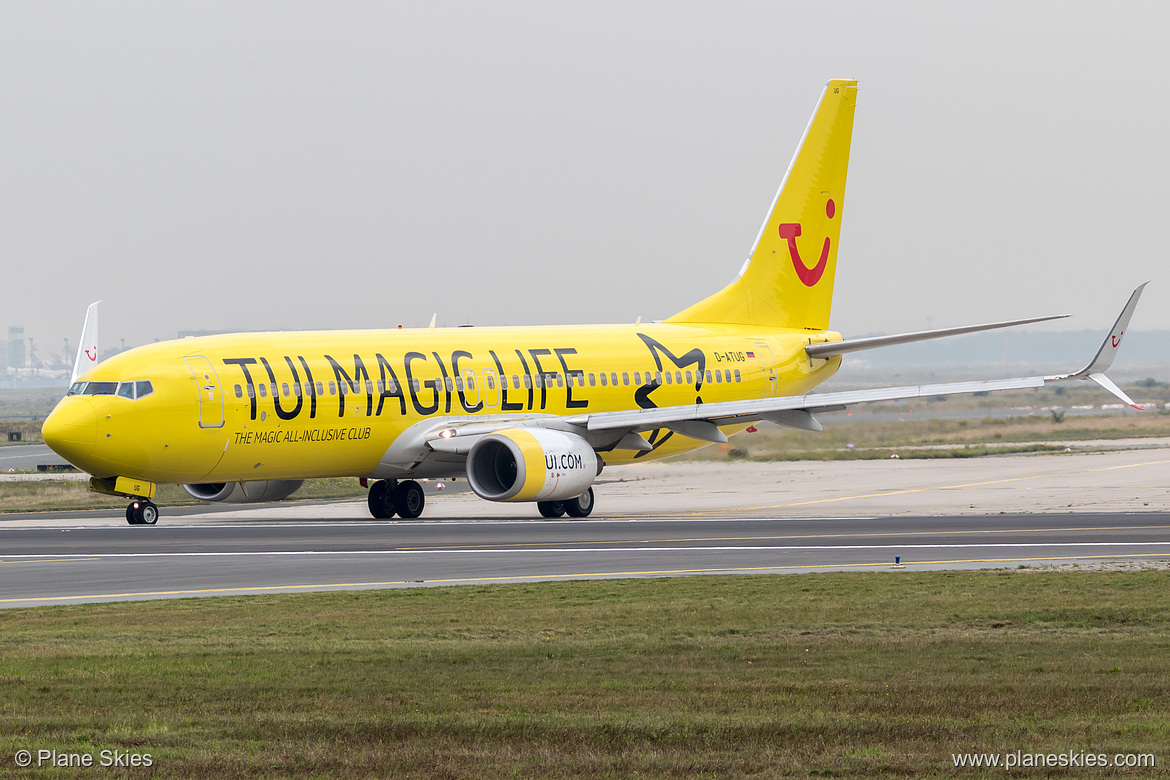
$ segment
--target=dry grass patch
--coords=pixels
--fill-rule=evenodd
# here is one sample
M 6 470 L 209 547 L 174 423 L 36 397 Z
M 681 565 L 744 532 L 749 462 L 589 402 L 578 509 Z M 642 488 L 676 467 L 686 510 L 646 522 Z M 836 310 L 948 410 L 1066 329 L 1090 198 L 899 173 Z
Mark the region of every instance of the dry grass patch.
M 764 577 L 706 577 L 203 599 L 15 610 L 0 612 L 0 754 L 29 749 L 133 748 L 153 753 L 161 773 L 180 776 L 495 777 L 859 776 L 950 774 L 953 751 L 1086 749 L 1170 755 L 1170 728 L 1164 714 L 1170 695 L 1170 571 L 1048 572 L 855 573 Z

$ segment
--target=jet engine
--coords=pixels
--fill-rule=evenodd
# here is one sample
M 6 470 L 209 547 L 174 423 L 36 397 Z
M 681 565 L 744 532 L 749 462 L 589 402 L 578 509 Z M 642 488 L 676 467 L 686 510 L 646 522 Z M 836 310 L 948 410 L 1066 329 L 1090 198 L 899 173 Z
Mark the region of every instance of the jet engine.
M 259 481 L 224 483 L 182 484 L 184 491 L 196 499 L 211 502 L 238 503 L 255 503 L 276 501 L 286 498 L 302 486 L 304 480 L 267 480 Z
M 511 428 L 486 435 L 473 445 L 469 452 L 466 463 L 467 478 L 474 492 L 483 499 L 494 501 L 563 501 L 578 497 L 587 491 L 600 471 L 598 458 L 590 445 L 581 437 L 570 433 L 540 428 Z

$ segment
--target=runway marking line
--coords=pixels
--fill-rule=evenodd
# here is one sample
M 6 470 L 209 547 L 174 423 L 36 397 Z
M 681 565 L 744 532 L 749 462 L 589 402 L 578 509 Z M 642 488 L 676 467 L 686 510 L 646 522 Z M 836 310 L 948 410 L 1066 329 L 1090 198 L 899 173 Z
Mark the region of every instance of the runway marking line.
M 15 560 L 0 560 L 0 564 L 18 564 L 41 563 L 59 563 L 78 562 L 95 561 L 102 559 L 99 557 L 60 558 L 58 559 L 34 559 L 30 556 L 15 556 L 29 559 Z
M 1080 531 L 1157 530 L 1170 529 L 1170 525 L 1155 525 L 1151 526 L 1043 528 L 1011 529 L 981 529 L 938 531 L 934 530 L 912 531 L 764 536 L 684 538 L 678 539 L 632 539 L 620 540 L 566 541 L 559 544 L 592 544 L 599 545 L 622 544 L 679 543 L 813 539 L 856 538 L 882 538 L 919 535 L 928 536 L 979 534 L 1050 533 L 1064 533 Z M 449 550 L 472 549 L 483 545 L 437 545 L 398 549 L 437 550 Z M 548 543 L 522 543 L 497 544 L 492 547 L 510 549 L 541 546 Z
M 877 563 L 831 564 L 759 567 L 698 569 L 537 575 L 520 575 L 508 577 L 489 577 L 407 581 L 362 582 L 307 585 L 283 585 L 124 593 L 0 599 L 0 603 L 22 603 L 34 601 L 60 601 L 78 599 L 94 599 L 154 596 L 175 596 L 203 594 L 338 588 L 369 588 L 408 584 L 471 584 L 489 582 L 495 583 L 541 580 L 603 578 L 687 574 L 701 574 L 807 570 L 830 568 L 835 569 L 889 567 L 888 561 Z M 1060 556 L 1058 557 L 968 559 L 914 562 L 906 561 L 905 566 L 921 566 L 970 563 L 999 563 L 1066 560 L 1097 560 L 1100 556 Z M 1133 554 L 1112 557 L 1121 558 L 1137 558 L 1160 557 L 1154 554 Z

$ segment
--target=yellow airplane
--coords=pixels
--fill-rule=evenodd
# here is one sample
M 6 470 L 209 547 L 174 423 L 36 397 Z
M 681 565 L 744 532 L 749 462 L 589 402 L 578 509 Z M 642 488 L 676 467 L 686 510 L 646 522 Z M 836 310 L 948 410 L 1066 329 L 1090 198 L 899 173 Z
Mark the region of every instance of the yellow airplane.
M 159 509 L 151 502 L 158 483 L 180 483 L 190 495 L 206 501 L 257 502 L 287 498 L 308 478 L 353 476 L 369 485 L 368 507 L 373 517 L 420 517 L 425 498 L 417 479 L 466 477 L 477 496 L 492 501 L 535 502 L 544 517 L 589 515 L 595 505 L 592 484 L 604 466 L 655 459 L 705 446 L 760 420 L 820 431 L 815 413 L 873 401 L 1032 387 L 1064 379 L 1090 379 L 1133 404 L 1103 373 L 1114 357 L 1144 284 L 1134 292 L 1109 336 L 1088 366 L 1073 374 L 860 391 L 808 394 L 838 369 L 843 353 L 1055 318 L 1045 317 L 852 340 L 828 329 L 857 89 L 853 79 L 828 82 L 739 277 L 722 290 L 660 323 L 563 327 L 456 328 L 235 334 L 183 339 L 136 348 L 97 364 L 96 303 L 88 311 L 72 387 L 43 425 L 44 442 L 91 477 L 92 489 L 132 499 L 125 516 L 130 524 L 155 524 Z

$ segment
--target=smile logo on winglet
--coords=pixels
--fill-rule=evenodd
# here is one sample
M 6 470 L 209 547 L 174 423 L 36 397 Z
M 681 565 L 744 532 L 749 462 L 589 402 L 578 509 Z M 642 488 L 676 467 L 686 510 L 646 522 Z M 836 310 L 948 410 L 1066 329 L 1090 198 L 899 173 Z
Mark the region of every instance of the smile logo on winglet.
M 789 252 L 794 268 L 801 282 L 810 287 L 815 286 L 820 280 L 826 268 L 831 244 L 829 236 L 825 238 L 819 260 L 813 268 L 808 268 L 801 258 L 795 239 L 801 235 L 801 225 L 797 223 L 783 223 L 778 226 L 780 238 L 787 240 Z M 826 202 L 826 215 L 830 220 L 835 216 L 835 202 L 831 199 Z

